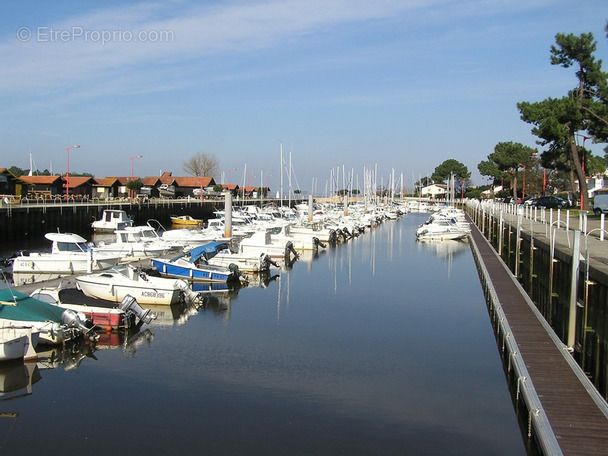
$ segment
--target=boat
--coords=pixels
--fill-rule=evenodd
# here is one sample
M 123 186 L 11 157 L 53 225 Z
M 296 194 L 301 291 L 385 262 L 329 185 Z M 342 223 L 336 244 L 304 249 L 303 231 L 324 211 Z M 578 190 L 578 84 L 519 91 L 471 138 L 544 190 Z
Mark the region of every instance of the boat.
M 39 273 L 72 274 L 105 269 L 118 264 L 121 258 L 119 254 L 102 252 L 88 244 L 86 240 L 77 234 L 69 233 L 48 233 L 44 236 L 52 242 L 51 252 L 22 252 L 12 260 L 12 272 L 17 273 Z
M 100 220 L 94 220 L 91 224 L 95 232 L 108 233 L 114 232 L 115 230 L 122 229 L 129 226 L 133 226 L 133 221 L 124 210 L 104 209 Z
M 204 225 L 204 220 L 194 218 L 189 215 L 184 215 L 176 216 L 172 215 L 170 217 L 172 224 L 177 226 L 198 227 Z
M 24 358 L 26 347 L 30 345 L 26 333 L 13 333 L 0 328 L 0 362 Z
M 31 327 L 10 325 L 8 326 L 0 326 L 0 361 L 4 361 L 18 359 L 30 360 L 37 358 L 36 347 L 39 341 L 40 332 Z
M 81 320 L 85 320 L 89 326 L 111 330 L 134 327 L 138 324 L 149 324 L 154 317 L 150 310 L 141 308 L 133 296 L 125 296 L 117 307 L 116 301 L 108 301 L 88 296 L 81 290 L 73 286 L 66 286 L 63 281 L 58 287 L 44 287 L 34 290 L 30 296 L 44 302 L 73 311 L 80 315 Z
M 233 281 L 237 281 L 244 278 L 236 265 L 232 265 L 228 268 L 208 264 L 207 260 L 205 256 L 209 257 L 216 254 L 218 250 L 226 248 L 229 244 L 218 242 L 210 242 L 210 243 L 192 248 L 188 253 L 171 259 L 159 258 L 152 258 L 151 261 L 153 267 L 163 276 L 182 278 L 191 281 L 228 282 Z
M 82 290 L 84 294 L 88 296 L 113 302 L 120 302 L 126 296 L 131 294 L 140 304 L 153 305 L 170 305 L 182 301 L 186 297 L 193 301 L 198 297 L 191 291 L 186 281 L 154 276 L 148 274 L 142 270 L 128 264 L 114 267 L 106 271 L 78 276 L 76 278 L 77 287 Z
M 238 245 L 238 253 L 244 255 L 255 255 L 268 254 L 271 258 L 282 259 L 290 259 L 292 256 L 297 258 L 298 254 L 290 240 L 280 239 L 274 240 L 271 235 L 271 229 L 261 231 L 257 231 L 247 238 L 241 239 Z
M 90 330 L 74 311 L 49 304 L 13 289 L 0 290 L 0 326 L 13 326 L 30 328 L 39 331 L 39 344 L 60 344 L 77 338 L 83 335 L 90 335 Z
M 270 271 L 270 266 L 280 267 L 278 263 L 271 259 L 270 255 L 261 252 L 259 255 L 248 255 L 236 253 L 231 250 L 227 247 L 218 250 L 216 254 L 207 260 L 209 264 L 228 268 L 232 264 L 236 264 L 240 271 L 251 273 L 262 273 Z
M 110 242 L 100 241 L 96 247 L 99 252 L 112 253 L 121 257 L 121 261 L 131 261 L 151 257 L 163 255 L 170 252 L 182 249 L 178 244 L 163 240 L 159 237 L 146 237 L 147 233 L 154 230 L 150 226 L 142 227 L 128 227 L 115 231 L 115 242 Z
M 426 240 L 463 240 L 469 237 L 470 230 L 457 226 L 453 220 L 443 219 L 439 220 L 434 220 L 428 223 L 423 224 L 418 227 L 416 231 L 416 238 L 421 241 Z
M 175 196 L 175 188 L 173 185 L 165 184 L 161 184 L 158 190 L 159 192 L 159 196 L 162 198 L 174 198 Z

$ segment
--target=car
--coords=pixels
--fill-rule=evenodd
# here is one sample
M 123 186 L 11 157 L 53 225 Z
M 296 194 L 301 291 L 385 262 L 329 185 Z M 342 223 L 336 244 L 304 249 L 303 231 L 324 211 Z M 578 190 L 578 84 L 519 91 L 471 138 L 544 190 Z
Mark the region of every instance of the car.
M 527 205 L 532 205 L 532 206 L 536 205 L 536 202 L 537 198 L 536 198 L 530 197 L 532 198 L 526 198 L 523 203 L 523 204 L 529 206 Z
M 553 196 L 545 196 L 536 199 L 533 205 L 538 207 L 553 208 L 561 209 L 569 207 L 570 205 L 569 201 L 559 197 Z

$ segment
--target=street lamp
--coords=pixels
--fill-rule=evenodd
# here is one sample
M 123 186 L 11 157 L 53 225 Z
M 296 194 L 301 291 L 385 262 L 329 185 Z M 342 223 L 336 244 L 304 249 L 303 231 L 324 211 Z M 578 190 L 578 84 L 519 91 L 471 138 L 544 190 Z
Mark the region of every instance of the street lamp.
M 525 185 L 526 169 L 526 165 L 522 164 L 523 163 L 518 163 L 518 167 L 519 166 L 523 167 L 523 172 L 522 191 L 522 204 L 524 203 L 525 197 Z
M 70 146 L 65 149 L 67 153 L 67 160 L 66 181 L 66 201 L 68 201 L 69 195 L 69 150 L 75 148 L 80 148 L 80 145 L 72 145 L 74 146 Z
M 137 155 L 132 157 L 130 157 L 131 165 L 131 175 L 130 180 L 133 181 L 134 177 L 134 169 L 133 162 L 135 158 L 141 158 L 144 156 L 140 154 Z M 133 197 L 133 189 L 130 190 L 130 194 L 131 200 Z

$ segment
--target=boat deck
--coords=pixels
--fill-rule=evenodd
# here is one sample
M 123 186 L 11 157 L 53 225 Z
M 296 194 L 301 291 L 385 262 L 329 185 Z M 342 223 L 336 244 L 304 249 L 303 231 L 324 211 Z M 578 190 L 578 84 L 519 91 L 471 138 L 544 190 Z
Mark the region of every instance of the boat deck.
M 587 380 L 582 371 L 574 365 L 570 354 L 563 345 L 557 343 L 533 309 L 533 303 L 518 285 L 514 277 L 506 268 L 494 250 L 474 224 L 472 224 L 471 239 L 475 244 L 479 253 L 479 261 L 483 263 L 490 277 L 493 287 L 509 325 L 521 357 L 527 368 L 530 378 L 551 428 L 564 455 L 595 455 L 608 454 L 608 418 L 606 414 L 606 403 Z

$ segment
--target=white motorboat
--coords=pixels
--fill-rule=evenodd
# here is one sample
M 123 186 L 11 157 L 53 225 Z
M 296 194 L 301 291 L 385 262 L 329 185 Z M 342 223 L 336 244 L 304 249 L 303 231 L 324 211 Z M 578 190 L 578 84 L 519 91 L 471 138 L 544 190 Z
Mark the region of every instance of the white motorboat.
M 416 231 L 416 236 L 418 240 L 461 240 L 466 239 L 469 235 L 469 230 L 459 227 L 451 220 L 436 220 L 429 223 L 426 223 L 419 226 Z
M 13 273 L 40 273 L 73 274 L 105 269 L 116 265 L 121 259 L 120 255 L 112 252 L 106 253 L 90 246 L 85 239 L 75 233 L 48 233 L 44 236 L 52 242 L 51 253 L 22 252 L 13 259 Z
M 132 296 L 125 296 L 118 306 L 112 301 L 99 299 L 86 295 L 74 286 L 66 286 L 62 281 L 58 287 L 43 287 L 35 290 L 31 293 L 32 297 L 49 304 L 71 310 L 77 313 L 82 321 L 89 326 L 111 330 L 131 327 L 137 324 L 149 323 L 154 318 L 149 309 L 143 309 Z
M 159 256 L 183 248 L 178 244 L 163 240 L 159 237 L 152 237 L 147 234 L 155 231 L 150 226 L 138 226 L 136 227 L 129 227 L 115 231 L 115 241 L 110 243 L 103 241 L 99 242 L 97 246 L 98 251 L 109 253 L 113 253 L 121 257 L 125 261 Z
M 327 246 L 321 242 L 319 238 L 310 233 L 292 233 L 291 228 L 293 224 L 285 224 L 268 230 L 271 234 L 272 240 L 283 242 L 290 242 L 296 251 L 309 250 L 316 250 Z
M 255 256 L 263 254 L 267 254 L 272 258 L 279 258 L 284 259 L 291 258 L 291 256 L 297 257 L 298 255 L 291 241 L 284 239 L 273 239 L 271 235 L 271 230 L 266 230 L 264 231 L 258 231 L 254 233 L 249 237 L 243 239 L 239 242 L 238 253 L 244 255 Z
M 12 289 L 0 290 L 0 326 L 14 326 L 24 328 L 32 328 L 32 332 L 39 332 L 39 344 L 60 344 L 85 334 L 89 334 L 90 330 L 74 311 L 49 304 L 20 292 Z
M 133 226 L 133 221 L 124 210 L 105 209 L 100 220 L 93 221 L 91 225 L 96 232 L 114 232 L 115 230 L 122 229 L 129 226 Z
M 29 327 L 7 326 L 0 326 L 0 361 L 19 359 L 29 360 L 37 357 L 35 349 L 39 340 L 39 331 Z
M 76 277 L 77 287 L 81 289 L 85 295 L 117 303 L 122 301 L 127 294 L 133 296 L 139 304 L 162 305 L 170 305 L 181 301 L 185 297 L 196 300 L 197 295 L 189 287 L 188 283 L 184 280 L 151 276 L 129 264 L 115 267 L 105 271 Z
M 252 273 L 263 273 L 269 271 L 271 265 L 279 268 L 279 264 L 272 260 L 269 254 L 263 253 L 256 255 L 249 255 L 236 253 L 231 251 L 226 244 L 226 248 L 220 250 L 212 257 L 206 261 L 211 265 L 219 266 L 229 268 L 231 264 L 236 264 L 240 271 Z

